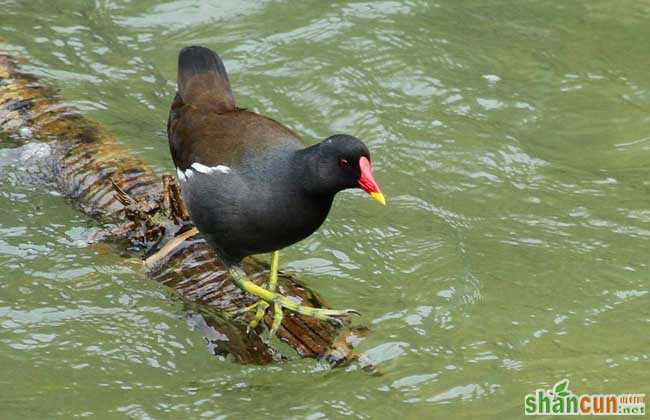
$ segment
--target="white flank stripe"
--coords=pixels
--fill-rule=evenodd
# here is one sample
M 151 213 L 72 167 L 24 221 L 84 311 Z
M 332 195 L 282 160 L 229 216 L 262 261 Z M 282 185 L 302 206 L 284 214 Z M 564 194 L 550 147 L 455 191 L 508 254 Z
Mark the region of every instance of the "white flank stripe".
M 226 174 L 230 172 L 231 168 L 227 166 L 222 165 L 218 165 L 214 167 L 209 167 L 200 163 L 196 162 L 191 165 L 193 169 L 199 172 L 206 174 L 210 174 L 216 172 L 220 172 Z
M 211 172 L 211 168 L 207 166 L 197 162 L 196 162 L 191 165 L 191 168 L 199 172 L 203 173 L 208 174 Z
M 185 174 L 181 170 L 177 168 L 177 176 L 180 181 L 185 182 L 187 180 Z

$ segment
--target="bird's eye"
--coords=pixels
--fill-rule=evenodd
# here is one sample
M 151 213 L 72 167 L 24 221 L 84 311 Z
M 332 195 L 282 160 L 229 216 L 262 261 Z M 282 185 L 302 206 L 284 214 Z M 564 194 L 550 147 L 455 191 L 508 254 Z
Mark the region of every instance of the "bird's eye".
M 339 159 L 339 165 L 343 168 L 350 168 L 351 166 L 350 162 L 346 159 L 341 158 L 343 159 Z

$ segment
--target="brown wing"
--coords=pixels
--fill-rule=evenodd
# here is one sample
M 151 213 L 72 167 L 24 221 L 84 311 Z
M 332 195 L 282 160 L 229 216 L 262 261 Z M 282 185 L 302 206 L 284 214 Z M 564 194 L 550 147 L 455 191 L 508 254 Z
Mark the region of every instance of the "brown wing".
M 290 130 L 274 120 L 236 107 L 226 70 L 220 58 L 211 50 L 201 47 L 186 47 L 179 53 L 178 91 L 172 103 L 169 115 L 167 130 L 172 157 L 177 168 L 184 170 L 196 161 L 211 166 L 218 165 L 237 166 L 247 153 L 259 153 L 268 148 L 286 145 L 303 146 L 299 137 Z
M 231 90 L 228 75 L 222 61 L 217 54 L 207 48 L 196 46 L 191 46 L 182 49 L 179 54 L 178 63 L 177 83 L 178 91 L 172 103 L 168 119 L 167 131 L 172 157 L 176 166 L 184 168 L 182 154 L 191 138 L 185 139 L 177 135 L 179 127 L 183 122 L 191 127 L 196 124 L 190 120 L 190 124 L 184 116 L 191 112 L 218 114 L 230 112 L 236 110 L 235 100 Z
M 266 150 L 281 147 L 291 147 L 295 149 L 305 147 L 297 135 L 279 123 L 269 118 L 244 110 L 240 110 L 224 113 L 217 113 L 185 105 L 175 111 L 177 117 L 170 121 L 170 144 L 172 144 L 172 155 L 177 168 L 184 170 L 194 162 L 198 162 L 208 166 L 224 165 L 233 167 L 237 167 L 248 156 L 263 156 Z

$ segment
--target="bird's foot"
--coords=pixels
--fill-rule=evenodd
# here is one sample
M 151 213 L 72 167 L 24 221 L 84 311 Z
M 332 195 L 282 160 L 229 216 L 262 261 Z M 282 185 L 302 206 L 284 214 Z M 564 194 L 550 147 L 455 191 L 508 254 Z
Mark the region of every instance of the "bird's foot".
M 259 300 L 252 304 L 245 307 L 229 311 L 229 315 L 236 317 L 248 312 L 255 311 L 255 315 L 253 319 L 249 322 L 250 328 L 255 328 L 264 317 L 267 309 L 270 305 L 269 303 L 263 300 Z
M 270 303 L 261 299 L 256 302 L 243 308 L 235 310 L 230 313 L 233 315 L 238 316 L 251 311 L 255 311 L 255 314 L 249 322 L 249 326 L 252 328 L 256 328 L 259 323 L 263 320 L 269 307 L 273 305 L 273 319 L 269 335 L 274 336 L 282 322 L 283 316 L 282 310 L 280 306 L 274 303 Z
M 264 317 L 266 312 L 271 306 L 273 309 L 273 319 L 270 331 L 270 335 L 274 335 L 282 323 L 283 315 L 283 308 L 293 312 L 320 320 L 333 322 L 338 325 L 342 324 L 340 318 L 346 317 L 352 315 L 361 315 L 356 310 L 350 309 L 338 310 L 312 307 L 298 304 L 287 297 L 258 285 L 247 279 L 246 275 L 241 270 L 233 269 L 230 273 L 232 279 L 242 290 L 250 294 L 257 296 L 260 300 L 251 305 L 235 311 L 236 314 L 241 314 L 255 309 L 256 313 L 249 325 L 255 328 Z

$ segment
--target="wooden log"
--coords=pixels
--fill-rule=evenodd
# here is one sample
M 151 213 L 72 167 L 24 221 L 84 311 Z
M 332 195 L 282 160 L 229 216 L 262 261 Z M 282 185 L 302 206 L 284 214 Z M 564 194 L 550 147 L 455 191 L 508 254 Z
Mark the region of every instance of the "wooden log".
M 273 346 L 273 340 L 262 339 L 262 326 L 251 331 L 246 321 L 228 316 L 226 311 L 250 304 L 253 300 L 237 288 L 229 279 L 223 266 L 200 235 L 195 234 L 179 193 L 179 187 L 171 176 L 156 177 L 145 163 L 129 154 L 119 142 L 99 125 L 87 119 L 76 110 L 61 104 L 55 90 L 41 83 L 36 77 L 20 72 L 17 59 L 0 51 L 0 131 L 16 142 L 42 142 L 51 153 L 50 162 L 55 162 L 51 172 L 60 192 L 75 200 L 83 212 L 93 217 L 105 228 L 106 236 L 121 239 L 124 246 L 141 250 L 146 258 L 146 273 L 150 278 L 171 288 L 193 306 L 195 324 L 201 329 L 215 354 L 227 354 L 240 363 L 264 364 L 291 357 Z M 335 365 L 347 362 L 353 357 L 352 347 L 361 335 L 359 329 L 351 329 L 347 321 L 337 325 L 308 318 L 287 311 L 277 336 L 303 357 L 322 358 Z M 279 277 L 279 291 L 288 297 L 316 307 L 328 307 L 320 296 L 293 276 L 281 273 Z M 258 285 L 268 280 L 269 265 L 255 258 L 247 258 L 244 262 L 245 270 Z M 270 326 L 271 318 L 268 314 L 264 321 Z

